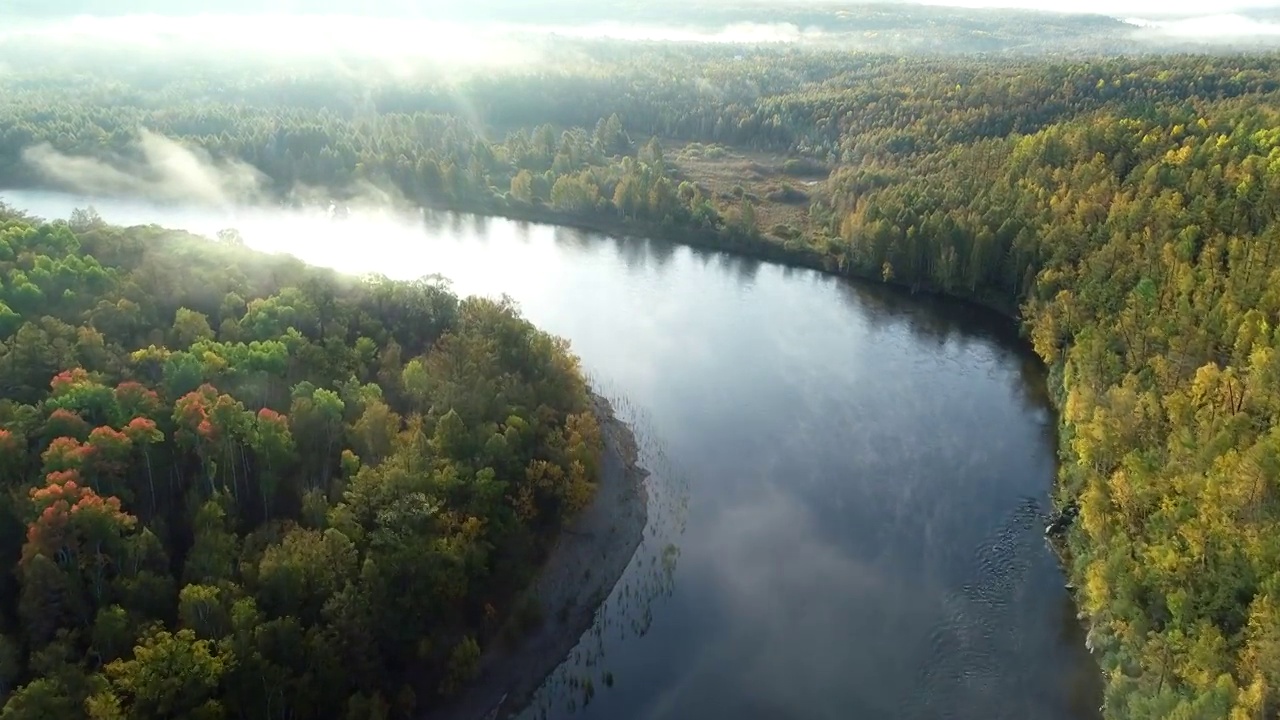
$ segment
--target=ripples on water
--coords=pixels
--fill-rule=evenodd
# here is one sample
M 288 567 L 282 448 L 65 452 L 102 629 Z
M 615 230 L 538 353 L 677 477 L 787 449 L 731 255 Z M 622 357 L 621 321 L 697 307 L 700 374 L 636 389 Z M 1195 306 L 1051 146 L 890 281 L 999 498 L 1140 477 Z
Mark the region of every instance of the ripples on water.
M 1004 524 L 976 549 L 965 574 L 970 578 L 960 592 L 943 595 L 942 619 L 929 634 L 930 649 L 919 678 L 919 692 L 907 718 L 967 718 L 963 708 L 975 706 L 1007 708 L 1007 699 L 1018 696 L 1021 677 L 1017 667 L 1000 662 L 1001 657 L 1013 657 L 1019 641 L 1014 625 L 1007 622 L 1008 607 L 1017 601 L 1032 564 L 1042 557 L 1044 551 L 1042 529 L 1048 517 L 1034 498 L 1026 498 L 1009 516 Z M 1028 716 L 1009 710 L 990 716 L 990 720 L 1022 720 Z

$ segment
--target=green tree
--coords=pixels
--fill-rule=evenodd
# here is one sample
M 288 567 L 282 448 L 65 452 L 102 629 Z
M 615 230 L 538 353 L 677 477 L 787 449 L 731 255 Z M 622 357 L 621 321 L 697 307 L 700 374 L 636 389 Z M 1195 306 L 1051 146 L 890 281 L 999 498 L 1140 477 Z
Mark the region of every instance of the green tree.
M 175 348 L 186 348 L 202 340 L 210 340 L 215 337 L 207 316 L 195 311 L 179 307 L 176 313 L 171 333 L 172 340 Z
M 119 717 L 140 719 L 163 717 L 212 719 L 224 716 L 222 706 L 215 696 L 223 675 L 235 665 L 234 653 L 219 650 L 210 641 L 198 639 L 191 630 L 180 630 L 176 634 L 165 631 L 150 632 L 134 649 L 132 658 L 112 661 L 104 669 L 109 686 L 89 700 L 92 708 L 119 708 Z

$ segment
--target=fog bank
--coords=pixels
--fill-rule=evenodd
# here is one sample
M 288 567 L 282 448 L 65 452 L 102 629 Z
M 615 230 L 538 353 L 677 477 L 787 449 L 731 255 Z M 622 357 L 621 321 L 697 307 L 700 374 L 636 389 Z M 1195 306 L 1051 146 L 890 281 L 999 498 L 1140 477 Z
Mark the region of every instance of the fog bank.
M 45 143 L 24 150 L 23 160 L 50 182 L 71 191 L 91 195 L 129 195 L 167 201 L 187 200 L 216 205 L 226 205 L 253 200 L 259 196 L 264 177 L 256 168 L 240 162 L 215 160 L 200 148 L 186 145 L 142 129 L 130 157 L 117 157 L 109 160 L 63 154 Z
M 1224 0 L 1220 2 L 1209 3 L 1193 0 L 1074 0 L 1065 3 L 1058 0 L 899 0 L 913 4 L 978 9 L 1017 9 L 1069 14 L 1095 14 L 1118 18 L 1133 16 L 1160 18 L 1201 16 L 1257 10 L 1280 10 L 1280 0 Z

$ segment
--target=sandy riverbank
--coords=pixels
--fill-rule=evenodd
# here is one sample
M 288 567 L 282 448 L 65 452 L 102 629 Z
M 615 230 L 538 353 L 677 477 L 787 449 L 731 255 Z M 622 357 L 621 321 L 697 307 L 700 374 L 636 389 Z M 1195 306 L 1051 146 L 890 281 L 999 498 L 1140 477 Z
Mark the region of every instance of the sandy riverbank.
M 480 677 L 456 703 L 426 716 L 427 720 L 485 720 L 507 717 L 522 710 L 538 687 L 557 668 L 591 626 L 595 614 L 626 569 L 642 539 L 647 519 L 647 498 L 643 482 L 647 473 L 637 465 L 638 449 L 631 429 L 616 417 L 607 400 L 593 394 L 593 403 L 600 425 L 604 445 L 598 489 L 590 505 L 563 533 L 551 552 L 532 589 L 543 611 L 544 622 L 515 649 L 493 648 L 484 652 Z

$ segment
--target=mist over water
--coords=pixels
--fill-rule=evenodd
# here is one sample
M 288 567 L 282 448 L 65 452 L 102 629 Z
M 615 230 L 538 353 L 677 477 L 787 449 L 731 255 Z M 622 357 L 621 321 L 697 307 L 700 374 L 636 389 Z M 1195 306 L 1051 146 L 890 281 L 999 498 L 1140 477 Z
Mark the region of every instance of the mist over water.
M 647 540 L 592 627 L 523 718 L 667 719 L 692 717 L 1072 720 L 1097 717 L 1097 670 L 1087 653 L 1057 566 L 1041 535 L 1055 466 L 1054 425 L 1039 366 L 1003 323 L 975 310 L 744 259 L 650 241 L 616 239 L 564 229 L 468 216 L 356 210 L 345 221 L 314 211 L 229 207 L 220 211 L 100 200 L 94 205 L 108 222 L 172 225 L 208 234 L 235 226 L 249 245 L 353 273 L 377 272 L 401 279 L 443 273 L 462 294 L 511 295 L 535 324 L 570 339 L 586 370 L 638 429 L 654 493 Z M 89 201 L 64 195 L 0 192 L 0 199 L 46 217 L 61 217 Z

